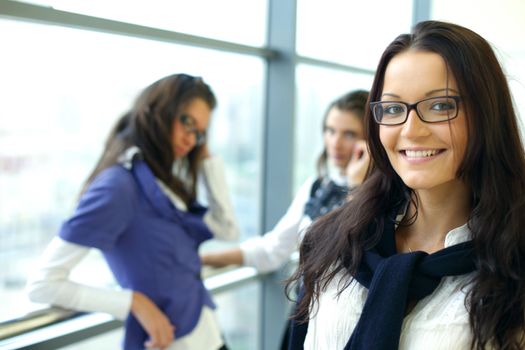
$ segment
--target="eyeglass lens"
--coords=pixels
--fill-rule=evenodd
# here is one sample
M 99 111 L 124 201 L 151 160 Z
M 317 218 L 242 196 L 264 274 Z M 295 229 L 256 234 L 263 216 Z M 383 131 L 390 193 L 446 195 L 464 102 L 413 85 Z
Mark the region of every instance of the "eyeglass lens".
M 458 109 L 456 99 L 450 96 L 443 97 L 435 97 L 423 100 L 411 105 L 404 102 L 396 101 L 381 101 L 373 104 L 373 113 L 376 121 L 382 124 L 390 125 L 401 124 L 405 122 L 411 109 L 415 109 L 422 120 L 426 122 L 437 122 L 446 121 L 455 118 L 457 115 Z
M 201 145 L 205 142 L 206 138 L 206 134 L 205 131 L 200 131 L 196 128 L 194 119 L 190 116 L 185 114 L 181 114 L 183 115 L 180 115 L 179 119 L 184 129 L 187 133 L 192 133 L 195 135 L 196 139 L 196 143 L 197 145 Z

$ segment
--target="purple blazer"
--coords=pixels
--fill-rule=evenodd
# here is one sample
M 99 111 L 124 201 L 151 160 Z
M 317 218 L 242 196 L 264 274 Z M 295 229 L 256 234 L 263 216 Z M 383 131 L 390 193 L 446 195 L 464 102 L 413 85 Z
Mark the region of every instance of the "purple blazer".
M 149 296 L 167 316 L 175 327 L 175 338 L 181 337 L 191 332 L 197 324 L 203 305 L 216 308 L 200 277 L 201 265 L 197 247 L 204 241 L 211 238 L 212 234 L 202 219 L 207 209 L 194 202 L 186 212 L 178 210 L 157 184 L 154 175 L 146 163 L 141 160 L 134 160 L 130 171 L 121 165 L 115 165 L 104 170 L 95 178 L 81 198 L 74 214 L 61 228 L 59 236 L 67 241 L 101 250 L 114 276 L 122 288 L 139 291 Z M 124 349 L 144 349 L 144 343 L 147 339 L 147 335 L 131 312 L 126 320 Z

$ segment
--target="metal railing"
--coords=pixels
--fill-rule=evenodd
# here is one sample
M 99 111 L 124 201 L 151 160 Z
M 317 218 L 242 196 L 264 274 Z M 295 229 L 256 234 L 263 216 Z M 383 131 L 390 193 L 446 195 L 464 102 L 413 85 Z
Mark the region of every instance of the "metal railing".
M 53 307 L 48 309 L 36 311 L 18 318 L 0 324 L 0 350 L 12 350 L 16 349 L 47 350 L 60 348 L 113 330 L 122 326 L 124 322 L 116 320 L 110 315 L 99 313 L 84 313 Z M 206 287 L 214 295 L 235 289 L 247 283 L 261 279 L 264 275 L 257 272 L 254 268 L 247 267 L 227 268 L 205 273 L 205 275 L 212 275 L 204 280 Z

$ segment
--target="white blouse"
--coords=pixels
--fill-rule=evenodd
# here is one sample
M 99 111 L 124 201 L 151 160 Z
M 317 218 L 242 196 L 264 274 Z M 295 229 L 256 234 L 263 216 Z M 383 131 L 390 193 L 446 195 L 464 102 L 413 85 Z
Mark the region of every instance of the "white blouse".
M 254 267 L 260 272 L 264 273 L 276 270 L 283 265 L 289 260 L 292 253 L 296 251 L 308 227 L 312 221 L 309 216 L 304 214 L 305 206 L 309 199 L 312 186 L 317 177 L 309 177 L 299 189 L 285 215 L 283 216 L 272 230 L 261 236 L 254 237 L 240 244 L 240 246 L 243 256 L 244 265 Z M 340 174 L 340 169 L 332 167 L 329 170 L 329 177 L 337 184 L 343 186 L 347 186 L 347 181 L 346 177 Z
M 458 350 L 469 349 L 472 337 L 469 324 L 469 315 L 465 305 L 466 291 L 461 288 L 473 274 L 447 277 L 442 279 L 437 289 L 430 295 L 419 301 L 414 308 L 404 319 L 402 327 L 399 350 Z M 319 304 L 314 306 L 312 317 L 309 323 L 304 345 L 304 350 L 332 350 L 343 349 L 350 337 L 358 321 L 367 298 L 368 290 L 355 280 L 337 297 L 338 284 L 344 276 L 344 271 L 341 271 L 320 295 Z M 464 242 L 470 239 L 470 232 L 466 224 L 450 231 L 447 235 L 445 241 L 445 247 Z

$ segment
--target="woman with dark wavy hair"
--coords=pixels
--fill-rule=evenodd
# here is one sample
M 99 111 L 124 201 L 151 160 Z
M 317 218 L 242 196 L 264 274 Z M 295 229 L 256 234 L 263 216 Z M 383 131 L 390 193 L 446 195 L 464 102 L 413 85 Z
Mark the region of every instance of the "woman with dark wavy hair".
M 365 120 L 366 133 L 373 164 L 367 178 L 347 204 L 317 221 L 306 234 L 300 249 L 300 264 L 293 278 L 304 283 L 303 295 L 297 306 L 297 325 L 308 321 L 305 339 L 294 329 L 292 348 L 385 350 L 400 349 L 524 349 L 525 342 L 525 158 L 509 88 L 503 71 L 490 45 L 479 35 L 461 26 L 435 21 L 418 23 L 411 34 L 400 35 L 387 47 L 380 60 L 370 95 L 370 109 Z
M 175 74 L 158 80 L 142 91 L 129 111 L 119 119 L 109 136 L 101 157 L 87 181 L 74 214 L 63 225 L 46 250 L 38 267 L 31 277 L 28 286 L 29 295 L 32 301 L 52 304 L 75 310 L 105 312 L 125 321 L 124 349 L 226 349 L 213 310 L 215 306 L 200 277 L 201 264 L 197 250 L 200 243 L 215 236 L 219 238 L 234 239 L 238 237 L 238 230 L 224 180 L 224 169 L 220 158 L 210 156 L 206 144 L 206 132 L 216 100 L 209 86 L 200 78 L 184 74 Z M 69 278 L 69 273 L 85 256 L 92 247 L 101 251 L 121 289 L 94 287 L 74 282 Z M 209 210 L 196 202 L 196 182 L 201 175 L 208 195 Z

